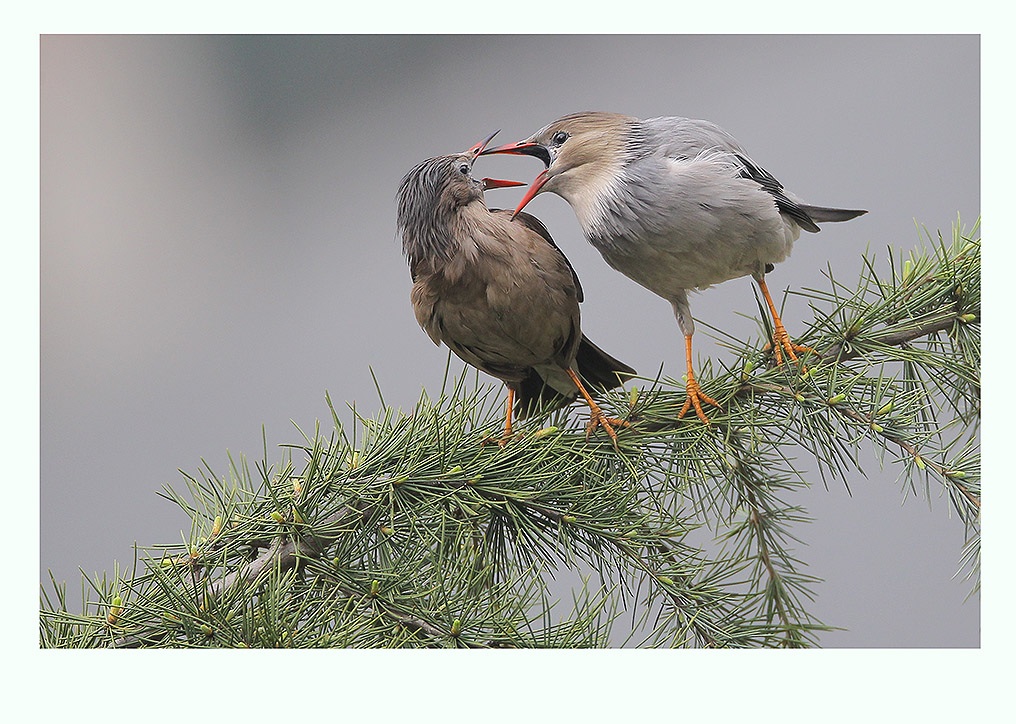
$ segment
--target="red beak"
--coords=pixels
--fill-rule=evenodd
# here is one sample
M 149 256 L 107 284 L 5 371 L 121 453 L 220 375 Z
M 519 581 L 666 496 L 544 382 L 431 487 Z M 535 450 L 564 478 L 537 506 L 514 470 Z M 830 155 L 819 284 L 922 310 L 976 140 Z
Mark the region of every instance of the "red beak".
M 549 178 L 548 171 L 551 161 L 550 153 L 545 145 L 534 142 L 525 140 L 481 151 L 480 155 L 504 154 L 533 156 L 542 160 L 547 168 L 538 175 L 531 184 L 520 203 L 514 212 L 512 218 L 514 219 L 522 210 L 541 190 Z
M 520 141 L 515 143 L 511 143 L 491 149 L 483 150 L 480 155 L 506 154 L 517 155 L 529 155 L 538 158 L 544 162 L 545 166 L 549 166 L 551 162 L 550 154 L 547 148 L 541 144 L 529 141 Z
M 494 148 L 483 151 L 483 155 L 488 155 L 501 153 L 508 154 L 513 154 L 524 155 L 526 149 L 537 144 L 526 141 L 518 141 L 520 142 L 510 143 Z
M 508 180 L 494 179 L 486 177 L 482 179 L 484 190 L 500 188 L 504 188 L 522 186 L 527 185 L 523 182 Z
M 482 154 L 486 146 L 500 130 L 497 130 L 491 134 L 484 140 L 476 144 L 466 151 L 463 155 L 472 155 L 475 157 Z
M 512 218 L 513 220 L 531 200 L 539 193 L 543 186 L 548 180 L 548 170 L 546 170 L 540 172 L 530 185 L 527 191 L 519 204 L 513 213 Z

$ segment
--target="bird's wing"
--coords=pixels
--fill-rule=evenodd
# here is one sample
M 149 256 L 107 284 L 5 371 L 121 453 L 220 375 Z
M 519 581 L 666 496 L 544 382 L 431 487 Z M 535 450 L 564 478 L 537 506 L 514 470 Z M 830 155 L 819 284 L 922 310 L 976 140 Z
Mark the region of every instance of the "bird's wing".
M 575 286 L 578 302 L 584 301 L 584 294 L 577 274 L 567 257 L 556 244 L 545 225 L 536 217 L 523 211 L 515 215 L 515 222 L 520 223 L 536 233 L 555 249 L 568 268 L 572 276 Z M 502 215 L 506 215 L 510 218 L 513 212 L 500 209 L 491 209 L 491 213 Z
M 817 232 L 819 228 L 800 202 L 790 196 L 779 181 L 769 172 L 753 161 L 732 135 L 715 124 L 708 121 L 675 117 L 663 117 L 644 120 L 642 130 L 644 145 L 669 158 L 680 160 L 690 160 L 705 154 L 719 152 L 727 156 L 736 167 L 741 177 L 752 180 L 773 197 L 778 210 L 806 231 Z
M 790 198 L 786 193 L 782 184 L 770 173 L 756 164 L 745 155 L 735 154 L 742 168 L 740 176 L 753 180 L 774 197 L 777 207 L 781 213 L 789 217 L 803 229 L 810 232 L 819 232 L 819 228 L 800 203 Z
M 734 154 L 747 155 L 733 136 L 715 124 L 708 121 L 676 117 L 647 118 L 633 129 L 635 145 L 646 149 L 648 153 L 658 154 L 677 159 L 690 159 L 708 151 L 718 150 Z

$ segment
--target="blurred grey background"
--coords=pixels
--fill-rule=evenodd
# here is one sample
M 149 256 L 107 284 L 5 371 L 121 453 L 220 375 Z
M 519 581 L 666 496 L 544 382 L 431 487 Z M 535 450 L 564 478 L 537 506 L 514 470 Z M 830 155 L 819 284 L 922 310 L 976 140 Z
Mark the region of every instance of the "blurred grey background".
M 801 238 L 792 257 L 768 278 L 773 291 L 827 286 L 822 274 L 828 262 L 841 280 L 858 276 L 861 252 L 911 248 L 921 243 L 917 224 L 947 235 L 959 215 L 969 229 L 980 212 L 980 44 L 976 36 L 48 36 L 41 39 L 41 503 L 40 580 L 66 580 L 76 606 L 80 566 L 88 574 L 133 561 L 132 544 L 178 543 L 189 522 L 180 510 L 155 494 L 166 484 L 185 491 L 180 469 L 196 475 L 204 460 L 220 477 L 228 473 L 228 453 L 260 459 L 264 424 L 269 448 L 301 440 L 292 423 L 306 430 L 329 417 L 323 395 L 372 411 L 379 407 L 371 367 L 389 404 L 409 409 L 423 389 L 439 390 L 446 357 L 417 326 L 409 304 L 409 276 L 395 234 L 394 193 L 403 174 L 422 158 L 463 150 L 497 128 L 499 143 L 520 139 L 564 113 L 587 109 L 706 118 L 728 129 L 784 186 L 813 203 L 868 208 L 869 215 Z M 979 600 L 956 574 L 964 535 L 944 496 L 928 504 L 904 494 L 895 469 L 866 465 L 871 477 L 802 493 L 800 502 L 816 519 L 798 531 L 808 571 L 823 578 L 812 610 L 823 622 L 844 628 L 821 637 L 828 647 L 978 647 Z M 683 344 L 668 304 L 608 268 L 585 241 L 566 202 L 548 193 L 527 207 L 546 223 L 584 281 L 583 327 L 590 338 L 646 375 L 683 373 Z M 741 336 L 757 335 L 751 281 L 742 278 L 692 297 L 697 320 Z M 498 157 L 478 161 L 476 174 L 530 181 L 541 168 L 536 160 Z M 806 303 L 791 296 L 785 317 L 792 336 L 808 317 Z M 696 355 L 730 356 L 699 324 Z M 522 189 L 488 193 L 491 205 L 514 207 Z

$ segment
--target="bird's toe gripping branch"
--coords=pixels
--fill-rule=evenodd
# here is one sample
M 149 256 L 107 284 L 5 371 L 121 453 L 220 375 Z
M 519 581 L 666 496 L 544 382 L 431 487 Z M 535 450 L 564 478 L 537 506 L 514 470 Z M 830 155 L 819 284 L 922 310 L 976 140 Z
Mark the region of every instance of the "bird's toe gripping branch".
M 686 384 L 686 400 L 678 416 L 680 420 L 693 406 L 697 417 L 705 424 L 709 426 L 710 422 L 704 411 L 702 405 L 704 403 L 710 404 L 718 408 L 721 407 L 718 402 L 704 393 L 697 382 L 692 375 L 689 368 L 688 378 Z
M 815 349 L 810 347 L 793 343 L 790 338 L 780 318 L 775 316 L 774 321 L 773 341 L 767 344 L 764 349 L 767 351 L 772 349 L 778 366 L 783 364 L 783 352 L 795 363 L 799 362 L 799 355 L 810 353 L 818 355 L 818 353 Z M 807 367 L 802 367 L 803 371 L 807 371 Z
M 617 440 L 617 434 L 614 427 L 630 427 L 631 423 L 626 420 L 606 416 L 598 406 L 591 406 L 590 419 L 586 431 L 587 438 L 594 432 L 597 427 L 603 427 L 610 437 L 616 448 Z
M 692 363 L 692 335 L 685 335 L 686 351 L 686 400 L 678 416 L 680 420 L 693 406 L 697 417 L 705 424 L 709 426 L 710 422 L 703 410 L 703 403 L 711 404 L 717 408 L 721 407 L 718 402 L 704 393 L 695 378 Z
M 798 355 L 808 353 L 819 354 L 815 349 L 803 345 L 799 345 L 792 342 L 779 314 L 763 278 L 759 278 L 757 281 L 769 308 L 773 321 L 773 341 L 765 346 L 765 350 L 772 349 L 778 366 L 783 364 L 783 352 L 796 364 L 799 360 Z M 802 367 L 803 371 L 807 371 L 806 367 Z
M 615 448 L 617 445 L 617 434 L 614 427 L 630 427 L 632 423 L 628 421 L 610 417 L 604 414 L 602 410 L 586 390 L 579 378 L 573 370 L 568 368 L 567 372 L 590 408 L 590 420 L 587 426 L 587 437 L 593 433 L 597 427 L 603 427 L 611 438 Z

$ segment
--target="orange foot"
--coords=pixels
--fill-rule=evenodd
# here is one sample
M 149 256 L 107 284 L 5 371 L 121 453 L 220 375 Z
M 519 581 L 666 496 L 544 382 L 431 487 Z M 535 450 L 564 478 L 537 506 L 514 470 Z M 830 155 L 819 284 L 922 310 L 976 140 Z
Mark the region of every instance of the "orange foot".
M 482 445 L 497 443 L 499 447 L 503 448 L 514 438 L 522 433 L 514 434 L 512 425 L 513 415 L 513 407 L 515 396 L 514 392 L 509 386 L 506 403 L 505 424 L 503 435 L 499 438 L 489 435 L 484 438 L 481 442 Z
M 586 433 L 587 439 L 597 427 L 603 427 L 611 438 L 615 448 L 617 447 L 617 436 L 614 426 L 623 427 L 630 427 L 631 423 L 627 421 L 609 417 L 604 414 L 602 410 L 589 394 L 576 373 L 568 367 L 567 373 L 590 408 L 590 421 L 587 426 Z
M 516 438 L 521 437 L 524 433 L 514 433 L 508 432 L 499 437 L 492 435 L 488 435 L 481 440 L 481 445 L 488 445 L 496 443 L 499 447 L 503 448 L 510 442 Z
M 758 278 L 757 282 L 763 294 L 773 320 L 773 342 L 766 346 L 766 350 L 772 348 L 778 366 L 783 364 L 783 351 L 794 363 L 798 362 L 798 353 L 804 354 L 809 352 L 819 354 L 812 348 L 792 343 L 770 294 L 764 278 Z M 802 371 L 807 372 L 807 368 L 802 366 Z
M 766 345 L 765 350 L 772 349 L 778 366 L 783 364 L 783 352 L 785 351 L 788 357 L 795 363 L 799 361 L 798 354 L 802 354 L 809 353 L 818 354 L 816 350 L 810 347 L 796 344 L 792 342 L 782 322 L 778 321 L 774 324 L 773 342 Z M 803 371 L 807 371 L 807 367 L 802 367 Z
M 594 408 L 591 407 L 590 420 L 586 428 L 586 434 L 587 438 L 595 431 L 597 427 L 603 427 L 611 438 L 615 446 L 617 445 L 617 435 L 614 427 L 631 427 L 631 423 L 625 420 L 609 417 L 604 414 L 598 406 Z
M 693 406 L 697 416 L 704 424 L 709 425 L 710 421 L 703 411 L 702 404 L 707 403 L 719 408 L 721 407 L 718 402 L 704 393 L 695 379 L 689 370 L 686 385 L 686 393 L 687 397 L 683 407 L 678 416 L 680 420 Z

